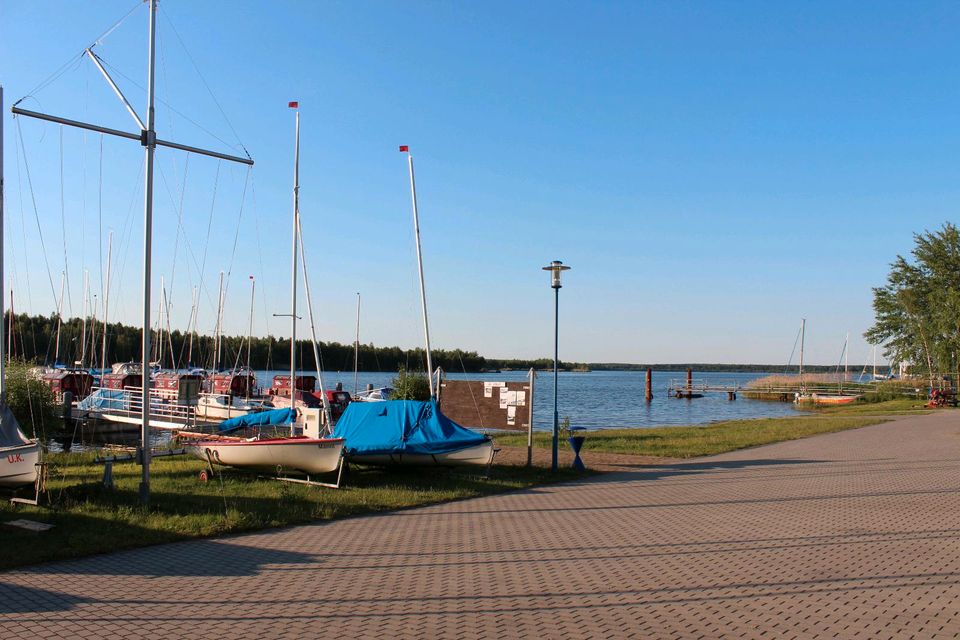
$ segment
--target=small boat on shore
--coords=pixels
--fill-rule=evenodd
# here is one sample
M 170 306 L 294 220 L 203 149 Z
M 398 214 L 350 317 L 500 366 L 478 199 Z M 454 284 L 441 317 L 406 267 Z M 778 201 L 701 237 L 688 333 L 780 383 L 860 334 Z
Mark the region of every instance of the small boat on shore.
M 202 460 L 215 464 L 282 475 L 290 473 L 310 476 L 336 471 L 341 462 L 344 445 L 343 438 L 320 437 L 320 410 L 301 412 L 291 409 L 277 409 L 227 420 L 220 424 L 218 433 L 210 434 L 183 431 L 177 434 L 188 453 Z
M 492 463 L 495 452 L 492 440 L 488 436 L 477 433 L 459 425 L 441 413 L 435 400 L 423 402 L 419 401 L 386 400 L 368 403 L 351 403 L 337 422 L 333 435 L 346 441 L 345 455 L 350 462 L 367 465 L 440 466 L 474 465 L 488 466 Z
M 861 396 L 857 395 L 821 394 L 815 393 L 798 393 L 795 397 L 795 402 L 799 404 L 810 403 L 820 405 L 842 405 L 855 403 Z
M 27 438 L 20 428 L 15 417 L 7 405 L 3 404 L 0 408 L 0 487 L 7 488 L 18 488 L 37 483 L 40 458 L 40 446 L 38 441 Z

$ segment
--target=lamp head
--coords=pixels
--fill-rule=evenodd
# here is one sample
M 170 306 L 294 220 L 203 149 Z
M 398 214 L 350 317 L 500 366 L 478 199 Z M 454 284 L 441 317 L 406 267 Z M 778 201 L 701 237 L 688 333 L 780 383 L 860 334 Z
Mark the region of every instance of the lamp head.
M 551 262 L 549 266 L 542 267 L 543 270 L 551 272 L 551 288 L 558 289 L 562 287 L 561 282 L 561 275 L 562 271 L 568 270 L 572 267 L 563 264 L 562 261 L 556 260 Z

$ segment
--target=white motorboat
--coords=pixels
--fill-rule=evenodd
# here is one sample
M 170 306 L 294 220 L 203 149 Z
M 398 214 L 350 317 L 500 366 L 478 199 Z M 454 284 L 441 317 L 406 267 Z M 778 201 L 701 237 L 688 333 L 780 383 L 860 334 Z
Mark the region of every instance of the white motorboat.
M 195 411 L 197 418 L 203 419 L 224 420 L 265 410 L 263 402 L 259 401 L 233 397 L 228 394 L 200 394 Z
M 390 400 L 393 394 L 394 389 L 390 387 L 380 387 L 382 388 L 369 389 L 357 393 L 353 399 L 360 402 L 377 402 Z

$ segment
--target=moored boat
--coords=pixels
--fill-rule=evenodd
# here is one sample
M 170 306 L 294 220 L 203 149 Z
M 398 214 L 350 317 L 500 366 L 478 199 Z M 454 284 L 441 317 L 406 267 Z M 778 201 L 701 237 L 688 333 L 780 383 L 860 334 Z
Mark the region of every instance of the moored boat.
M 338 421 L 332 435 L 346 440 L 345 454 L 349 462 L 371 465 L 438 466 L 475 465 L 487 466 L 492 463 L 495 451 L 491 438 L 470 430 L 454 422 L 440 411 L 435 400 L 423 402 L 417 401 L 388 400 L 376 403 L 351 403 Z
M 795 398 L 795 403 L 811 403 L 819 405 L 841 405 L 854 403 L 861 397 L 858 395 L 830 394 L 807 393 L 798 393 Z

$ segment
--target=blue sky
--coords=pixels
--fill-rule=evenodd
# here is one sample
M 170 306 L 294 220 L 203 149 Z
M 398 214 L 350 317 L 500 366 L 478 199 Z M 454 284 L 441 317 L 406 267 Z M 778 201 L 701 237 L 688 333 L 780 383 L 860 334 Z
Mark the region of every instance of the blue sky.
M 162 0 L 159 27 L 158 132 L 164 138 L 230 151 L 239 138 L 257 162 L 253 170 L 168 150 L 158 152 L 154 274 L 171 284 L 172 324 L 185 328 L 193 285 L 202 286 L 199 328 L 213 328 L 218 272 L 231 268 L 226 330 L 246 331 L 251 273 L 259 280 L 255 332 L 288 335 L 287 321 L 271 317 L 289 307 L 289 256 L 293 121 L 287 100 L 300 100 L 302 115 L 302 214 L 320 338 L 352 342 L 356 291 L 363 292 L 362 341 L 407 346 L 420 344 L 419 302 L 405 160 L 396 145 L 409 144 L 416 160 L 429 306 L 435 346 L 472 348 L 488 356 L 544 356 L 552 351 L 552 292 L 541 266 L 556 258 L 573 265 L 561 292 L 562 358 L 593 361 L 786 363 L 802 316 L 808 318 L 807 349 L 810 362 L 836 363 L 849 330 L 852 361 L 867 360 L 869 348 L 859 336 L 872 322 L 870 287 L 883 283 L 889 262 L 912 247 L 912 234 L 953 219 L 958 200 L 959 6 L 954 3 L 582 2 L 193 2 Z M 141 148 L 128 140 L 104 139 L 100 185 L 100 135 L 63 130 L 63 190 L 60 186 L 60 126 L 9 118 L 9 108 L 137 4 L 130 0 L 94 3 L 0 1 L 0 79 L 6 90 L 7 271 L 14 274 L 18 311 L 50 312 L 64 266 L 70 272 L 70 311 L 80 314 L 83 269 L 100 292 L 100 242 L 116 232 L 110 319 L 137 323 L 140 292 Z M 88 60 L 78 62 L 21 106 L 129 130 L 133 123 Z M 142 115 L 147 11 L 142 5 L 96 48 Z M 37 213 L 27 183 L 21 155 L 29 162 Z M 61 191 L 68 231 L 61 234 Z

